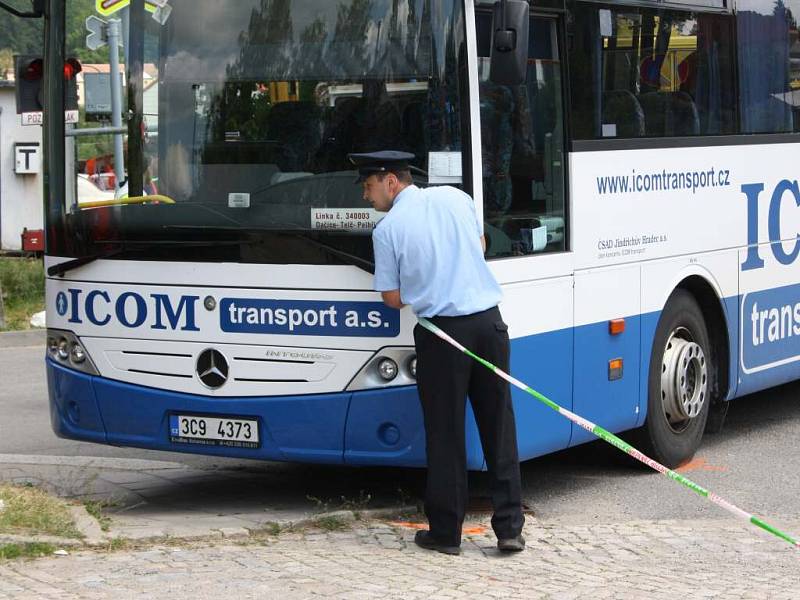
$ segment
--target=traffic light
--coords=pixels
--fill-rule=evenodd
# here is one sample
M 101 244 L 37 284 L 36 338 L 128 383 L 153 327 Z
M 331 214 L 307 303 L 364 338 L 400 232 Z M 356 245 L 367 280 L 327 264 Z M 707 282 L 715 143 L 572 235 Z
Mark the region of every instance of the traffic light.
M 43 96 L 44 64 L 42 57 L 38 56 L 23 55 L 15 57 L 16 89 L 17 114 L 43 112 L 44 102 Z M 78 110 L 78 103 L 77 74 L 83 70 L 79 61 L 73 57 L 65 60 L 63 72 L 65 87 L 65 111 L 72 111 Z
M 35 112 L 41 112 L 43 108 L 43 86 L 44 64 L 42 57 L 32 56 L 15 56 L 16 93 L 17 114 Z
M 82 67 L 79 61 L 74 58 L 67 58 L 64 64 L 65 94 L 65 111 L 78 111 L 78 105 L 77 74 L 82 71 Z

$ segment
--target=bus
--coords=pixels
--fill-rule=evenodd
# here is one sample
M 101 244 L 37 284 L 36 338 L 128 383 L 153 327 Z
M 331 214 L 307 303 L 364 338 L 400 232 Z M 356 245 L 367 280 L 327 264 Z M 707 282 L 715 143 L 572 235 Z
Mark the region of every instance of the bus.
M 254 459 L 357 465 L 424 466 L 424 431 L 415 382 L 414 314 L 385 307 L 373 289 L 371 232 L 381 216 L 366 204 L 347 153 L 387 149 L 411 152 L 416 186 L 456 185 L 472 197 L 487 239 L 486 260 L 505 293 L 501 309 L 510 329 L 512 374 L 564 406 L 614 432 L 625 432 L 655 459 L 674 467 L 694 455 L 705 432 L 721 429 L 730 400 L 800 378 L 800 98 L 797 94 L 800 0 L 536 1 L 424 0 L 152 0 L 98 1 L 93 16 L 123 29 L 118 58 L 125 71 L 121 126 L 64 123 L 62 62 L 80 53 L 85 33 L 65 28 L 91 2 L 51 0 L 45 6 L 45 82 L 47 373 L 53 430 L 61 437 L 119 446 Z M 590 442 L 590 434 L 513 390 L 521 460 Z M 105 136 L 125 169 L 114 199 L 81 203 L 78 181 L 81 136 Z M 466 440 L 469 469 L 485 467 L 475 420 L 468 409 Z

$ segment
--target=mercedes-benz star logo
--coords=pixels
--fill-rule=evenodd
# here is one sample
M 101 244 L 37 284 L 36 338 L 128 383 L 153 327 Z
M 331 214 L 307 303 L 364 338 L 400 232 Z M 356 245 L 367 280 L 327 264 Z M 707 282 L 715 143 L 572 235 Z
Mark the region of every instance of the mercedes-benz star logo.
M 207 387 L 213 389 L 219 388 L 226 383 L 229 373 L 229 365 L 223 354 L 216 350 L 212 349 L 207 349 L 199 354 L 197 361 L 196 371 L 201 382 Z

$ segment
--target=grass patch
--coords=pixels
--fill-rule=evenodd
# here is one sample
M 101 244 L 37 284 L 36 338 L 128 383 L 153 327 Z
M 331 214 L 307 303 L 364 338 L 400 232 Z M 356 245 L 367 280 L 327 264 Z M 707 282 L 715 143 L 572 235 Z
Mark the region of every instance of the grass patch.
M 88 500 L 84 502 L 84 506 L 88 514 L 96 519 L 102 531 L 107 532 L 111 526 L 112 519 L 103 512 L 104 509 L 114 505 L 114 503 L 112 503 L 101 501 Z
M 72 538 L 82 538 L 81 534 L 76 527 L 67 503 L 46 493 L 38 488 L 25 486 L 15 486 L 7 484 L 0 484 L 0 502 L 4 506 L 0 512 L 0 533 L 4 533 L 24 535 L 48 535 Z
M 115 551 L 119 551 L 127 549 L 133 546 L 127 539 L 117 537 L 110 540 L 107 546 L 106 550 L 110 552 Z
M 263 524 L 263 533 L 273 536 L 278 536 L 282 532 L 282 528 L 280 524 L 276 522 L 268 522 Z
M 2 291 L 5 311 L 5 330 L 21 330 L 30 328 L 29 320 L 32 315 L 43 310 L 45 306 L 44 298 L 45 282 L 44 270 L 42 261 L 38 259 L 0 257 L 0 287 Z
M 33 542 L 31 543 L 16 543 L 0 544 L 0 560 L 4 559 L 11 560 L 21 558 L 35 558 L 52 555 L 56 549 L 52 544 Z
M 372 498 L 371 494 L 367 493 L 360 489 L 358 498 L 349 498 L 345 496 L 340 496 L 339 501 L 335 502 L 331 499 L 323 500 L 315 496 L 307 495 L 306 498 L 314 503 L 320 512 L 328 512 L 332 510 L 345 510 L 350 511 L 354 514 L 355 518 L 360 520 L 362 516 L 362 511 L 366 510 Z
M 312 522 L 314 526 L 325 531 L 342 531 L 350 528 L 350 524 L 340 517 L 334 516 L 322 516 Z

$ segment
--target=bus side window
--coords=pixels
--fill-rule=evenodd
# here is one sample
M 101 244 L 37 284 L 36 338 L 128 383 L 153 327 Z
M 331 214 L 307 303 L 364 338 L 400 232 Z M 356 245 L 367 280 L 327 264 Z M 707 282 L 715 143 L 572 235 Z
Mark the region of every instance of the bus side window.
M 564 197 L 562 84 L 555 18 L 531 17 L 527 82 L 519 86 L 504 86 L 493 83 L 489 77 L 489 54 L 491 31 L 491 14 L 477 13 L 480 92 L 484 211 L 488 258 L 497 258 L 566 250 Z
M 775 0 L 773 4 L 751 0 L 740 0 L 737 5 L 737 22 L 741 121 L 743 133 L 767 133 L 800 132 L 800 29 L 797 24 L 800 13 L 800 0 Z
M 736 133 L 736 116 L 733 18 L 729 15 L 694 13 L 685 11 L 630 7 L 608 8 L 586 3 L 575 3 L 570 57 L 572 128 L 576 139 L 655 137 L 674 137 Z

